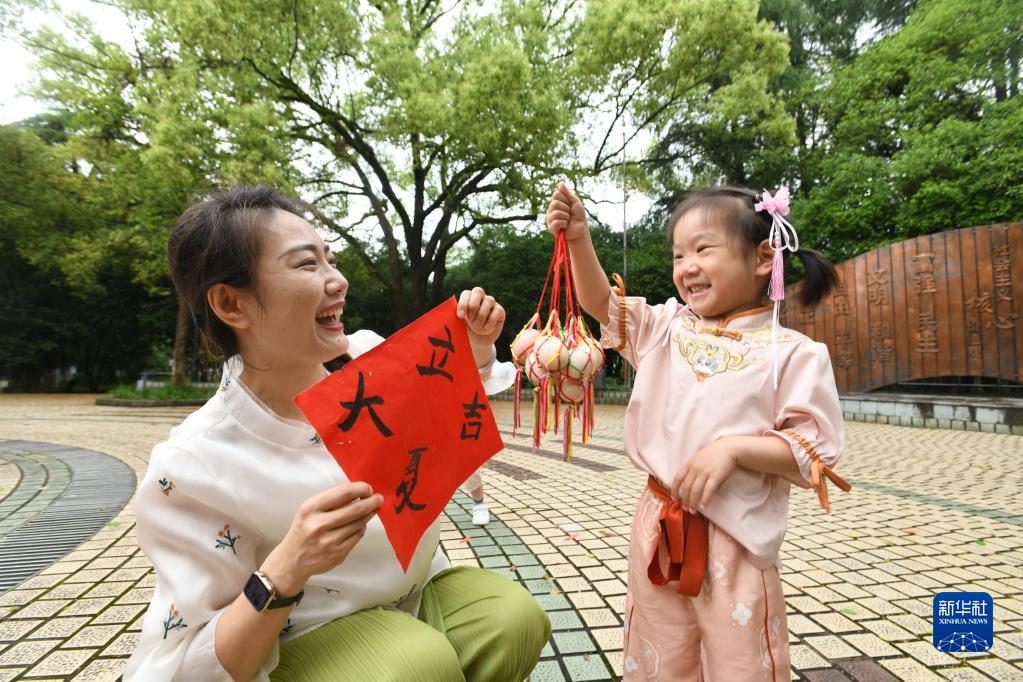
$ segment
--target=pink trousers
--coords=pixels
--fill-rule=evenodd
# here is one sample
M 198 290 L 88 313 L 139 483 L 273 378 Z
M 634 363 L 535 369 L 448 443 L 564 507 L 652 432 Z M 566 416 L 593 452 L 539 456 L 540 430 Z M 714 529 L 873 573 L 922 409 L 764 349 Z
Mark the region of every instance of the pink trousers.
M 777 567 L 761 571 L 750 564 L 745 548 L 713 523 L 708 522 L 708 561 L 702 589 L 697 597 L 681 596 L 676 591 L 677 581 L 658 586 L 650 582 L 647 569 L 658 547 L 660 502 L 647 487 L 640 497 L 632 528 L 625 621 L 623 680 L 704 681 L 708 682 L 769 681 L 787 681 L 791 678 L 785 603 Z

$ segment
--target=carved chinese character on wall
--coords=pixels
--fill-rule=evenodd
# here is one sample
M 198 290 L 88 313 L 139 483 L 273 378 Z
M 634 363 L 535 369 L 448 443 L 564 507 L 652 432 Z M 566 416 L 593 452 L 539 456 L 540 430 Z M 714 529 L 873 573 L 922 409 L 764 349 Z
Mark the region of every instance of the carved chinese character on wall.
M 834 337 L 835 352 L 833 354 L 833 362 L 835 366 L 845 369 L 851 367 L 854 362 L 854 355 L 850 349 L 851 339 L 851 335 L 847 334 L 841 334 Z
M 937 292 L 933 268 L 934 254 L 929 253 L 917 255 L 913 258 L 914 286 L 917 294 L 932 294 Z
M 871 305 L 880 306 L 887 306 L 890 302 L 887 273 L 886 269 L 872 270 L 868 274 L 868 298 Z
M 1002 228 L 996 232 L 993 262 L 993 272 L 995 292 L 995 325 L 998 329 L 1011 330 L 1019 319 L 1013 308 L 1011 267 L 1012 269 L 1012 258 L 1011 247 L 1008 240 L 1008 228 Z
M 994 312 L 992 306 L 992 297 L 990 293 L 985 293 L 978 296 L 972 297 L 966 301 L 966 308 L 971 317 L 984 326 L 990 328 L 992 324 L 990 317 Z
M 873 322 L 870 327 L 870 353 L 873 360 L 877 362 L 888 363 L 892 362 L 892 357 L 895 347 L 894 339 L 892 338 L 890 329 L 888 329 L 880 322 Z
M 920 353 L 938 353 L 937 322 L 933 313 L 921 312 L 917 314 L 917 340 L 916 351 Z
M 831 306 L 836 316 L 848 316 L 850 311 L 849 302 L 845 282 L 841 277 L 836 286 L 832 296 L 832 302 Z

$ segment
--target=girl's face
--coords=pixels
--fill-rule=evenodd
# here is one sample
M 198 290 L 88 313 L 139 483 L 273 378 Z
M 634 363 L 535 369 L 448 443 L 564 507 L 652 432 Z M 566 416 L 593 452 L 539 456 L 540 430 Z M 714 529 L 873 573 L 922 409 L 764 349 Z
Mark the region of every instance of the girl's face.
M 256 263 L 256 295 L 247 302 L 249 326 L 243 333 L 252 351 L 256 352 L 256 364 L 273 359 L 278 366 L 281 362 L 302 364 L 326 362 L 346 352 L 349 344 L 341 321 L 348 283 L 336 268 L 333 256 L 321 237 L 305 219 L 282 210 L 275 210 Z
M 673 251 L 674 255 L 673 280 L 682 299 L 701 317 L 722 318 L 761 306 L 771 270 L 771 250 L 766 240 L 752 253 L 744 253 L 737 238 L 730 236 L 724 223 L 711 212 L 695 208 L 684 213 L 675 226 Z

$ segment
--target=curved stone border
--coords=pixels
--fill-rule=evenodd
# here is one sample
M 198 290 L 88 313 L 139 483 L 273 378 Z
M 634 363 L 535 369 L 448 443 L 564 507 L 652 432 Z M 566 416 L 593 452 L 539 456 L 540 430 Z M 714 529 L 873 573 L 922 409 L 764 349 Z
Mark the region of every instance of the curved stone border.
M 19 486 L 4 502 L 16 494 L 21 495 L 14 501 L 25 500 L 16 509 L 13 502 L 8 515 L 23 510 L 29 512 L 0 539 L 0 595 L 38 573 L 90 538 L 116 516 L 129 500 L 136 487 L 136 479 L 133 470 L 118 459 L 105 454 L 80 448 L 48 443 L 17 440 L 0 440 L 0 449 L 17 461 L 41 463 L 55 485 L 59 485 L 62 468 L 69 473 L 69 480 L 59 494 L 51 498 L 49 484 L 42 484 L 38 475 L 29 480 L 22 478 L 26 486 L 35 485 L 35 491 Z
M 0 455 L 15 464 L 21 471 L 21 478 L 14 490 L 0 501 L 0 541 L 49 505 L 67 489 L 71 479 L 70 469 L 61 461 L 42 453 L 31 453 L 25 454 L 0 446 Z
M 109 398 L 101 398 L 95 398 L 95 404 L 102 406 L 135 407 L 196 407 L 204 405 L 208 400 L 203 399 L 156 400 L 140 400 Z

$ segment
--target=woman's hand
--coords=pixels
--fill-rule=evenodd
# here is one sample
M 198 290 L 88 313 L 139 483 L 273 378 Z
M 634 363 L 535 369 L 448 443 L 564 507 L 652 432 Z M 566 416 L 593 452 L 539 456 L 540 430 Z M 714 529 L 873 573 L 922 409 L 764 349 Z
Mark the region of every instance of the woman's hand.
M 585 209 L 582 203 L 564 182 L 560 182 L 556 190 L 553 194 L 547 211 L 546 222 L 549 232 L 555 236 L 564 229 L 567 241 L 573 241 L 589 234 Z
M 699 451 L 676 475 L 672 485 L 672 492 L 681 501 L 684 508 L 691 512 L 701 510 L 709 504 L 713 495 L 724 481 L 731 475 L 738 465 L 738 453 L 729 436 L 716 440 Z
M 476 287 L 470 291 L 462 291 L 459 298 L 456 311 L 457 318 L 465 320 L 470 341 L 477 366 L 482 368 L 492 360 L 492 346 L 502 330 L 506 315 L 504 308 L 499 304 L 480 287 Z
M 365 533 L 366 526 L 382 503 L 383 495 L 375 494 L 367 483 L 357 482 L 337 486 L 307 499 L 300 507 L 284 539 L 268 556 L 261 568 L 282 597 L 290 597 L 299 592 L 311 576 L 328 571 L 343 562 Z

